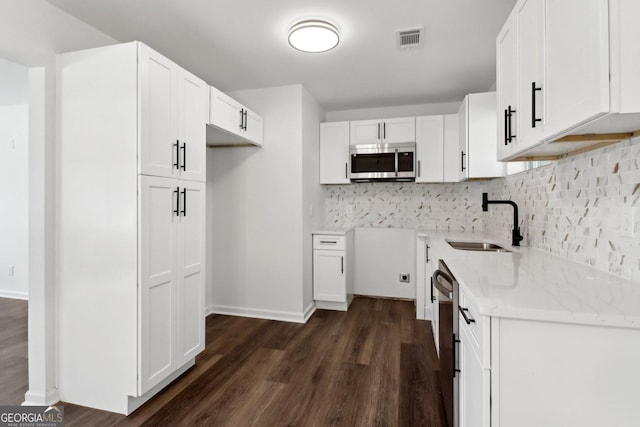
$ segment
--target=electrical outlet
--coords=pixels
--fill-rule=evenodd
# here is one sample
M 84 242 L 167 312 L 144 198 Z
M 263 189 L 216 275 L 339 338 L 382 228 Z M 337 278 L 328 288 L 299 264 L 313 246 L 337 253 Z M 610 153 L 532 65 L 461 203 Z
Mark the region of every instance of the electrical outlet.
M 410 274 L 408 273 L 399 273 L 399 281 L 402 282 L 406 283 L 410 282 Z

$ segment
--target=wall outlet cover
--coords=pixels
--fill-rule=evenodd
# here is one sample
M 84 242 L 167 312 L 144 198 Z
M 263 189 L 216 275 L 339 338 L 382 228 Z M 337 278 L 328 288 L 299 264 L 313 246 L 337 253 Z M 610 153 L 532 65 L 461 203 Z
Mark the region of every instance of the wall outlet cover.
M 399 281 L 405 283 L 411 282 L 410 281 L 410 274 L 408 273 L 399 273 Z

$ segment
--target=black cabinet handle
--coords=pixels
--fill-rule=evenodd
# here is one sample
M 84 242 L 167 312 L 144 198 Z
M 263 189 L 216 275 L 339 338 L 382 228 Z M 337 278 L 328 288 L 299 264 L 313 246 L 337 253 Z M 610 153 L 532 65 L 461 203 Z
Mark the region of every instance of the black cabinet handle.
M 248 122 L 247 118 L 248 112 L 247 110 L 244 110 L 244 128 L 243 128 L 246 132 L 247 130 L 247 126 Z
M 341 256 L 341 274 L 344 274 L 344 256 Z
M 178 139 L 174 145 L 173 145 L 175 148 L 175 163 L 173 163 L 173 166 L 178 170 L 180 169 L 179 162 L 179 141 Z
M 429 263 L 430 261 L 429 256 L 429 252 L 430 246 L 428 245 L 426 245 L 426 263 Z
M 456 339 L 456 337 L 455 332 L 452 336 L 452 356 L 453 354 L 452 361 L 452 371 L 454 379 L 456 377 L 456 373 L 460 373 L 460 370 L 456 368 L 456 343 L 458 343 L 461 341 Z
M 180 192 L 180 187 L 176 187 L 178 188 L 173 192 L 176 196 L 176 209 L 172 212 L 178 216 L 180 215 L 180 202 L 179 198 Z
M 464 172 L 465 170 L 464 160 L 465 156 L 465 152 L 463 151 L 461 151 L 461 171 Z
M 380 123 L 378 123 L 377 126 L 377 139 L 380 140 Z
M 462 315 L 465 321 L 468 325 L 472 323 L 475 323 L 475 319 L 474 319 L 467 315 L 467 313 L 469 310 L 468 308 L 464 308 L 460 306 L 459 309 L 459 311 Z
M 186 143 L 183 143 L 181 149 L 183 151 L 182 164 L 180 168 L 184 171 L 186 171 Z
M 432 303 L 435 302 L 434 289 L 433 281 L 433 277 L 431 277 L 431 301 Z
M 240 130 L 243 130 L 244 126 L 244 109 L 241 109 L 240 112 L 240 124 L 239 126 Z
M 345 163 L 345 178 L 348 178 L 348 163 Z
M 186 217 L 186 206 L 187 194 L 187 190 L 185 187 L 182 191 L 183 200 L 183 204 L 182 209 L 181 211 L 182 215 Z
M 532 82 L 531 87 L 531 91 L 532 113 L 532 125 L 531 123 L 532 128 L 536 128 L 536 122 L 540 122 L 543 120 L 540 118 L 536 118 L 536 92 L 538 91 L 542 91 L 542 90 L 541 86 L 540 88 L 536 87 L 536 86 L 535 82 Z
M 517 136 L 512 134 L 512 121 L 513 113 L 516 113 L 516 110 L 512 109 L 510 104 L 508 107 L 508 142 L 511 143 Z
M 383 123 L 383 139 L 386 139 L 386 123 L 387 122 Z
M 418 177 L 422 176 L 421 175 L 421 162 L 422 161 L 418 160 Z
M 509 131 L 508 126 L 508 119 L 509 121 L 508 112 L 506 108 L 504 111 L 504 145 L 507 146 L 509 141 L 508 138 Z

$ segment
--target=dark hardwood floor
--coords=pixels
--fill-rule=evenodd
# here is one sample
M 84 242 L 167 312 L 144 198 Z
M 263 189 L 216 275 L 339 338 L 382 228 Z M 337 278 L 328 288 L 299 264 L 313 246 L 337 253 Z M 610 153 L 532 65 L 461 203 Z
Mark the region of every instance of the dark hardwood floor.
M 28 306 L 27 301 L 4 298 L 0 298 L 0 405 L 18 405 L 23 402 L 28 386 L 27 320 Z
M 192 369 L 128 417 L 65 403 L 65 425 L 70 426 L 251 426 L 446 426 L 438 376 L 438 364 L 429 322 L 416 321 L 413 302 L 363 298 L 356 298 L 347 313 L 318 310 L 306 325 L 256 319 L 214 315 L 207 317 L 207 346 Z M 0 404 L 6 401 L 4 391 L 0 391 Z

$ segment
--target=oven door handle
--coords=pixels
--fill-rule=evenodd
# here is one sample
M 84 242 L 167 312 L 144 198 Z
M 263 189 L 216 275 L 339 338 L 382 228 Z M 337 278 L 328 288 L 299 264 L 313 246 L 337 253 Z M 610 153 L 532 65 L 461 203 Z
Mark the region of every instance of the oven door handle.
M 451 299 L 453 298 L 453 279 L 448 274 L 441 270 L 435 270 L 432 277 L 433 281 L 433 285 L 443 294 L 447 296 Z M 447 289 L 439 280 L 440 276 L 446 281 L 451 284 L 451 289 Z

